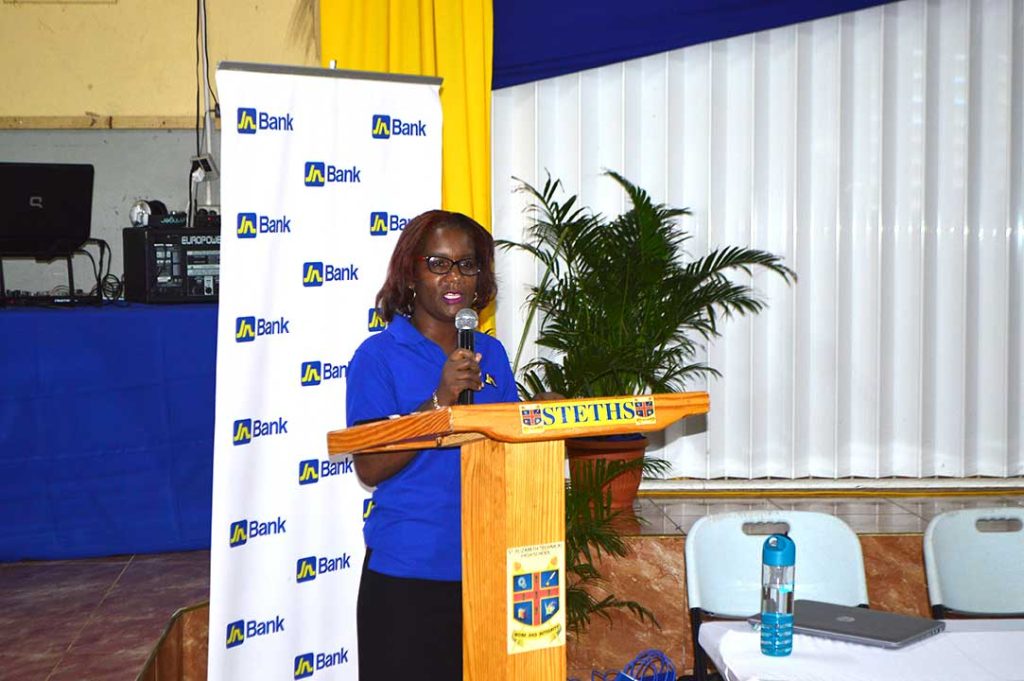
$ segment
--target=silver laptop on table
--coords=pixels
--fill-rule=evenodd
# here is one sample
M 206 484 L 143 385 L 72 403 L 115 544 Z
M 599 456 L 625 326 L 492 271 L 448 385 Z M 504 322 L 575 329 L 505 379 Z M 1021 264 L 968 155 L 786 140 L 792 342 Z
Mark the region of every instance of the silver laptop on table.
M 796 600 L 794 606 L 794 633 L 803 634 L 885 648 L 900 648 L 940 633 L 946 628 L 944 622 L 922 617 L 809 600 Z M 750 619 L 752 624 L 760 625 L 759 615 Z

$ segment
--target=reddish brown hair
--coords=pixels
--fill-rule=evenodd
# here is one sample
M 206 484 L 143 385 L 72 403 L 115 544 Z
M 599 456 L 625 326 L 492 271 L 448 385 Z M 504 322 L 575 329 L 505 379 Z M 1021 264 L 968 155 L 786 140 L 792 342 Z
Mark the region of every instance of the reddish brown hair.
M 411 316 L 414 308 L 413 286 L 415 282 L 415 263 L 422 254 L 423 244 L 430 232 L 437 227 L 451 227 L 459 229 L 470 235 L 474 245 L 475 256 L 480 266 L 480 272 L 477 276 L 476 297 L 472 306 L 480 311 L 495 297 L 497 288 L 494 270 L 494 238 L 476 221 L 461 213 L 438 210 L 432 210 L 413 218 L 405 227 L 397 242 L 391 257 L 385 282 L 376 297 L 377 308 L 385 321 L 390 322 L 396 314 Z

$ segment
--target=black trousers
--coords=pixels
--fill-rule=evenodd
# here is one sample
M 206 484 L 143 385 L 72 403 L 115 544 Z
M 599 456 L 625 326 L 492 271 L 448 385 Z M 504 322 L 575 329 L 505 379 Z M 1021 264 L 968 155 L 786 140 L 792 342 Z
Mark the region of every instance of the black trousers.
M 394 577 L 375 572 L 368 568 L 370 553 L 368 549 L 362 572 L 357 603 L 357 622 L 360 681 L 415 679 L 419 681 L 462 681 L 462 607 L 461 582 L 452 582 Z

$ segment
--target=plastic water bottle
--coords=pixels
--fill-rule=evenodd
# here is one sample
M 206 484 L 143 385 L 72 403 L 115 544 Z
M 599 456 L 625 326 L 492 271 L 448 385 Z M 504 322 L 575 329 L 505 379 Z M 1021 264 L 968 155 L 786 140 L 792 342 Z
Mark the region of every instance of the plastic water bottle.
M 762 555 L 761 620 L 761 650 L 764 655 L 785 656 L 792 652 L 795 561 L 795 544 L 788 536 L 773 533 L 764 543 Z

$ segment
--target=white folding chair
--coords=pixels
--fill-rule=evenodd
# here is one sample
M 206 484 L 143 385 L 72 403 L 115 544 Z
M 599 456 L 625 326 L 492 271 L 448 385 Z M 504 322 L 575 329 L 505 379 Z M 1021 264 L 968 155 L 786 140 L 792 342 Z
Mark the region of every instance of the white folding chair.
M 698 641 L 700 624 L 706 619 L 748 617 L 760 611 L 761 558 L 763 543 L 771 533 L 786 533 L 796 544 L 795 594 L 798 598 L 824 601 L 853 606 L 867 606 L 868 598 L 862 551 L 858 537 L 848 525 L 833 516 L 816 512 L 779 510 L 725 513 L 708 516 L 697 521 L 685 538 L 686 578 L 695 657 L 694 678 L 698 681 L 707 679 L 707 658 Z
M 972 617 L 1024 616 L 1024 508 L 980 508 L 945 512 L 933 518 L 929 523 L 924 536 L 924 561 L 933 616 L 938 619 L 951 616 Z

